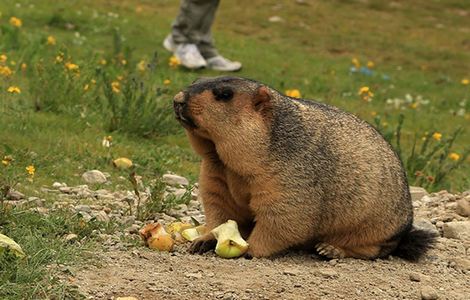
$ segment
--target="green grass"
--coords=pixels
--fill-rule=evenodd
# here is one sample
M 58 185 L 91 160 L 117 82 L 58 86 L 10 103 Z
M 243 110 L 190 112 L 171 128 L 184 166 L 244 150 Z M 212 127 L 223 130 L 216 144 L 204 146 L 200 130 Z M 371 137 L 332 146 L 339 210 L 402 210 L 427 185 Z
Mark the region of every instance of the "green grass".
M 22 180 L 18 188 L 29 195 L 41 195 L 40 187 L 58 181 L 72 185 L 81 184 L 80 176 L 85 170 L 96 169 L 112 174 L 112 190 L 117 184 L 131 190 L 129 183 L 117 180 L 122 173 L 111 166 L 109 158 L 128 157 L 134 161 L 137 173 L 149 180 L 168 170 L 189 177 L 192 182 L 197 181 L 198 159 L 191 150 L 180 126 L 172 117 L 171 100 L 174 94 L 198 77 L 220 75 L 212 70 L 191 71 L 168 67 L 169 54 L 160 46 L 178 10 L 178 2 L 165 0 L 89 1 L 6 0 L 0 3 L 0 53 L 9 56 L 6 65 L 16 73 L 8 78 L 0 77 L 0 156 L 11 154 L 15 159 L 13 167 L 22 174 L 27 166 L 32 164 L 37 168 L 33 182 Z M 238 75 L 259 80 L 281 91 L 294 88 L 299 89 L 304 97 L 335 105 L 355 114 L 371 123 L 379 116 L 383 132 L 393 137 L 400 113 L 405 117 L 401 132 L 401 146 L 404 159 L 409 156 L 415 136 L 419 144 L 426 133 L 441 132 L 445 141 L 461 126 L 464 130 L 450 151 L 463 155 L 470 139 L 470 85 L 462 85 L 461 80 L 470 76 L 467 62 L 470 58 L 468 17 L 470 4 L 455 0 L 401 2 L 340 0 L 330 1 L 310 1 L 308 6 L 297 4 L 293 1 L 222 1 L 213 30 L 217 46 L 222 54 L 243 62 L 244 68 Z M 431 190 L 447 189 L 453 191 L 467 190 L 470 185 L 470 162 L 467 158 L 459 168 L 451 173 L 438 185 L 427 185 L 409 174 L 410 181 L 426 185 Z M 60 229 L 44 229 L 40 220 L 34 235 L 24 233 L 21 218 L 14 221 L 21 225 L 0 228 L 27 244 L 42 230 L 53 232 Z M 398 110 L 388 103 L 386 99 L 404 99 L 407 94 L 429 100 L 429 105 L 420 104 L 414 109 L 403 103 Z M 350 72 L 354 56 L 364 65 L 370 60 L 374 62 L 373 75 Z M 364 102 L 357 93 L 362 86 L 369 86 L 374 94 L 372 102 Z M 8 286 L 19 294 L 27 290 L 22 280 L 13 278 Z M 80 76 L 63 68 L 67 60 L 79 66 Z M 19 17 L 24 25 L 19 29 L 12 28 L 8 22 L 11 16 Z M 109 151 L 101 145 L 103 136 L 113 136 L 113 145 Z M 33 284 L 43 284 L 46 273 L 42 271 L 31 277 Z M 142 60 L 152 64 L 152 70 L 138 71 L 137 65 Z M 438 160 L 448 168 L 454 163 L 446 157 L 435 157 L 433 168 Z M 69 261 L 81 249 L 65 247 L 75 254 L 62 255 L 64 261 Z M 20 86 L 22 94 L 6 93 L 8 86 Z M 52 256 L 36 263 L 41 267 L 60 257 Z M 119 81 L 121 93 L 113 93 L 110 83 Z M 273 24 L 267 20 L 276 14 L 285 21 Z M 46 45 L 48 35 L 56 37 L 57 45 Z M 63 62 L 55 63 L 58 55 L 63 56 Z M 162 84 L 165 79 L 171 80 L 170 86 Z M 47 249 L 56 247 L 38 243 Z M 26 70 L 21 69 L 22 62 L 27 64 Z M 107 61 L 106 65 L 99 64 L 102 59 Z

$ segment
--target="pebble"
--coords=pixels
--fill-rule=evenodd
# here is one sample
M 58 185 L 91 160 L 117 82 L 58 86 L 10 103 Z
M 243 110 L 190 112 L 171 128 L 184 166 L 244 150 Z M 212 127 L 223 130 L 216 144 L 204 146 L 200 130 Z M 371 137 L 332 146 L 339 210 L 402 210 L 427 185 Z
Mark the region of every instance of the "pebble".
M 457 214 L 458 214 L 465 217 L 470 217 L 470 200 L 466 198 L 462 199 L 461 199 L 456 202 L 456 210 Z
M 200 279 L 203 277 L 202 273 L 185 273 L 185 277 L 187 278 L 191 278 Z
M 79 212 L 84 212 L 91 213 L 91 211 L 92 211 L 90 206 L 88 205 L 79 205 L 75 206 L 76 211 Z
M 455 264 L 455 266 L 456 268 L 464 271 L 470 271 L 470 260 L 465 258 L 456 258 L 451 261 Z
M 329 269 L 320 269 L 316 272 L 322 276 L 326 278 L 334 278 L 338 276 L 338 273 L 336 271 Z
M 82 179 L 86 182 L 92 184 L 96 184 L 105 183 L 107 180 L 106 176 L 100 171 L 98 170 L 91 170 L 82 174 Z
M 423 197 L 428 195 L 428 193 L 424 188 L 420 187 L 410 186 L 410 192 L 412 200 L 413 201 L 417 201 L 422 199 Z
M 65 240 L 70 242 L 73 241 L 77 240 L 78 239 L 78 235 L 73 233 L 69 233 L 71 234 L 67 234 L 65 237 Z
M 443 227 L 443 236 L 447 238 L 450 238 L 464 240 L 470 240 L 470 221 L 455 221 L 453 222 L 445 223 Z
M 109 223 L 110 219 L 110 218 L 106 212 L 102 210 L 98 212 L 95 216 L 96 220 L 100 222 Z
M 184 177 L 172 174 L 164 174 L 162 178 L 163 182 L 164 182 L 169 185 L 181 185 L 185 186 L 189 185 L 189 181 L 185 178 Z
M 437 292 L 431 287 L 429 286 L 423 286 L 421 289 L 421 299 L 424 300 L 437 300 L 438 298 Z
M 277 23 L 285 21 L 281 18 L 282 17 L 277 16 L 271 16 L 268 20 L 270 21 L 268 22 Z
M 411 281 L 419 282 L 421 281 L 421 277 L 419 273 L 413 272 L 409 274 L 409 277 Z
M 16 200 L 14 201 L 25 199 L 25 195 L 18 191 L 11 189 L 10 190 L 7 195 L 7 199 L 12 200 Z
M 284 269 L 283 274 L 285 275 L 296 276 L 300 274 L 300 270 L 293 268 L 287 268 L 289 269 Z

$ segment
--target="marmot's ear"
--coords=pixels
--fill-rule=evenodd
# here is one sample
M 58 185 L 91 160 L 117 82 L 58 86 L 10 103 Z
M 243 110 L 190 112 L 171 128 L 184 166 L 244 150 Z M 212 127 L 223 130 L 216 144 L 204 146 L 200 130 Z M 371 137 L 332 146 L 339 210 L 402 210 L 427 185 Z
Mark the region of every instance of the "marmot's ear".
M 266 86 L 262 86 L 257 89 L 257 90 L 253 98 L 253 101 L 254 109 L 259 112 L 264 113 L 268 111 L 271 107 L 271 100 L 272 96 L 270 91 L 269 90 Z

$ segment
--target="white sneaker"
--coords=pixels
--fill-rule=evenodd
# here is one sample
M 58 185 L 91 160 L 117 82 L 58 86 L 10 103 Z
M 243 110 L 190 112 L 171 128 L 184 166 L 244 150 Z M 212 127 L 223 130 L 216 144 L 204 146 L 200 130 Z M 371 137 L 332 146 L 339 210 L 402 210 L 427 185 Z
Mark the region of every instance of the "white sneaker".
M 242 64 L 240 62 L 236 61 L 231 61 L 219 55 L 214 57 L 213 57 L 206 60 L 208 69 L 214 69 L 212 70 L 231 72 L 238 71 L 242 68 Z
M 164 40 L 163 45 L 165 49 L 173 53 L 178 58 L 182 65 L 190 69 L 196 69 L 204 67 L 207 65 L 205 60 L 200 53 L 196 45 L 194 44 L 175 44 L 170 34 Z
M 163 44 L 164 48 L 170 52 L 174 52 L 176 49 L 176 45 L 173 40 L 170 34 L 164 39 Z

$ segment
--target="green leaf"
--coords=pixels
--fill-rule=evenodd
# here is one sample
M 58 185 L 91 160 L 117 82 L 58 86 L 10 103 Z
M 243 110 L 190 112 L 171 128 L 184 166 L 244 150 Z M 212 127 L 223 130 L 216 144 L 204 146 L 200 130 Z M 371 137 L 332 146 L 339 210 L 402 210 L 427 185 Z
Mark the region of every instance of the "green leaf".
M 11 251 L 14 255 L 20 258 L 24 257 L 26 256 L 22 249 L 20 245 L 19 245 L 13 240 L 7 236 L 0 234 L 0 253 L 2 253 L 7 250 Z

